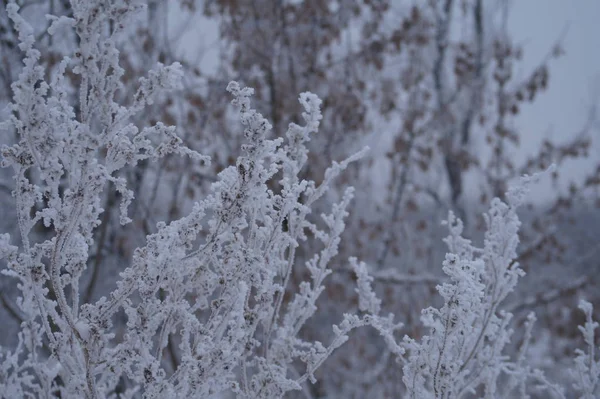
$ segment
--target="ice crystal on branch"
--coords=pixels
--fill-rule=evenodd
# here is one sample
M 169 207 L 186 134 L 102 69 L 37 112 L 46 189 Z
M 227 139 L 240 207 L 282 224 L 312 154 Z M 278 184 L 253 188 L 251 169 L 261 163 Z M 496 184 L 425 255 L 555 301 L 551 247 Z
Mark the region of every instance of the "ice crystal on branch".
M 114 397 L 144 397 L 149 398 L 202 397 L 221 392 L 233 392 L 242 397 L 279 397 L 288 391 L 299 388 L 344 341 L 351 330 L 377 319 L 345 315 L 329 345 L 301 340 L 298 333 L 313 314 L 329 270 L 327 265 L 336 254 L 353 190 L 349 189 L 330 214 L 322 215 L 322 228 L 308 219 L 312 207 L 331 183 L 360 153 L 327 169 L 322 185 L 297 177 L 307 160 L 306 143 L 321 121 L 320 100 L 311 93 L 300 94 L 306 126 L 290 125 L 285 145 L 283 138 L 267 139 L 271 124 L 249 105 L 252 90 L 232 81 L 227 88 L 234 98 L 246 139 L 237 163 L 221 172 L 208 197 L 197 203 L 190 214 L 171 223 L 157 223 L 157 232 L 148 236 L 146 246 L 136 249 L 130 265 L 124 265 L 115 290 L 93 303 L 80 303 L 80 280 L 90 258 L 94 229 L 100 225 L 101 195 L 110 182 L 121 196 L 121 223 L 128 223 L 127 208 L 135 197 L 118 171 L 146 159 L 156 159 L 175 152 L 206 163 L 210 160 L 185 147 L 173 128 L 159 123 L 140 129 L 130 120 L 162 91 L 180 88 L 181 65 L 159 65 L 138 81 L 138 89 L 128 106 L 116 101 L 124 73 L 114 39 L 131 16 L 141 8 L 128 2 L 72 1 L 73 18 L 51 17 L 50 34 L 71 25 L 80 39 L 72 59 L 64 58 L 51 82 L 46 84 L 31 29 L 12 2 L 7 8 L 20 37 L 25 67 L 14 87 L 9 124 L 15 128 L 21 140 L 16 145 L 2 147 L 3 165 L 15 170 L 20 246 L 11 245 L 9 235 L 1 235 L 0 253 L 9 263 L 4 273 L 18 280 L 22 296 L 16 301 L 24 319 L 16 351 L 2 353 L 0 387 L 7 396 Z M 321 242 L 323 248 L 306 264 L 311 277 L 287 305 L 283 300 L 296 259 L 295 250 L 311 236 Z M 80 76 L 76 110 L 65 83 L 67 70 Z M 31 239 L 34 226 L 43 221 L 51 237 L 38 242 Z M 115 28 L 109 33 L 104 28 L 108 21 Z M 115 323 L 124 315 L 125 325 Z M 269 185 L 279 176 L 278 185 Z
M 240 156 L 219 173 L 206 195 L 186 215 L 171 222 L 158 222 L 130 257 L 121 256 L 117 283 L 95 302 L 82 293 L 88 265 L 92 262 L 97 233 L 107 222 L 103 206 L 107 187 L 119 194 L 120 224 L 129 224 L 128 206 L 136 200 L 126 171 L 174 153 L 205 164 L 211 160 L 186 146 L 174 127 L 158 121 L 147 127 L 139 117 L 163 92 L 181 89 L 182 65 L 157 63 L 145 76 L 133 81 L 135 89 L 123 100 L 126 69 L 120 65 L 116 38 L 143 7 L 128 0 L 71 0 L 72 16 L 48 16 L 50 36 L 69 29 L 77 36 L 75 48 L 50 71 L 45 69 L 32 29 L 12 1 L 6 10 L 17 32 L 24 65 L 12 88 L 9 118 L 1 128 L 16 132 L 17 144 L 1 146 L 2 166 L 13 169 L 17 235 L 0 234 L 0 257 L 6 264 L 2 275 L 16 282 L 18 290 L 14 312 L 21 324 L 16 347 L 0 350 L 0 394 L 6 397 L 87 398 L 175 398 L 233 394 L 245 398 L 275 398 L 317 382 L 319 367 L 348 340 L 353 329 L 370 326 L 380 334 L 387 347 L 374 375 L 384 368 L 391 355 L 403 366 L 397 370 L 411 398 L 451 398 L 482 394 L 490 398 L 518 393 L 526 398 L 529 382 L 560 398 L 563 392 L 527 363 L 526 349 L 533 334 L 534 316 L 527 320 L 524 343 L 514 361 L 503 354 L 511 335 L 511 314 L 502 310 L 502 304 L 523 274 L 516 259 L 520 223 L 515 210 L 525 197 L 530 178 L 507 193 L 507 203 L 495 198 L 486 217 L 487 232 L 481 249 L 463 237 L 463 222 L 449 214 L 447 243 L 450 251 L 442 265 L 448 279 L 437 287 L 445 304 L 421 312 L 427 335 L 398 342 L 396 334 L 402 326 L 392 315 L 380 316 L 384 304 L 378 297 L 366 264 L 351 257 L 346 267 L 356 275 L 357 313 L 339 314 L 328 340 L 307 339 L 306 328 L 316 313 L 341 242 L 354 190 L 346 187 L 338 202 L 315 216 L 318 202 L 348 165 L 362 157 L 366 148 L 324 170 L 321 184 L 307 177 L 308 144 L 322 123 L 321 100 L 308 91 L 299 95 L 304 125 L 290 123 L 283 137 L 271 134 L 272 124 L 250 105 L 253 90 L 232 81 L 227 87 L 244 131 Z M 574 388 L 587 399 L 596 395 L 600 368 L 596 359 L 591 304 L 581 303 L 588 320 L 581 329 L 588 349 L 576 353 Z
M 483 389 L 487 397 L 509 396 L 515 394 L 512 390 L 522 386 L 528 380 L 536 384 L 540 383 L 552 394 L 563 395 L 558 389 L 546 381 L 538 370 L 531 369 L 522 363 L 533 323 L 530 319 L 523 352 L 517 361 L 511 361 L 503 352 L 513 332 L 509 327 L 512 314 L 502 310 L 502 303 L 515 287 L 519 278 L 525 274 L 516 260 L 516 251 L 519 240 L 518 233 L 520 222 L 516 212 L 528 190 L 532 180 L 538 178 L 525 176 L 520 183 L 507 192 L 508 204 L 496 198 L 491 203 L 491 208 L 484 216 L 487 227 L 483 248 L 472 246 L 470 241 L 462 237 L 463 224 L 450 212 L 447 223 L 450 234 L 445 240 L 449 248 L 442 268 L 450 280 L 436 287 L 444 300 L 442 308 L 428 308 L 422 311 L 422 321 L 430 332 L 419 341 L 405 337 L 405 344 L 409 354 L 404 369 L 403 379 L 411 398 L 454 398 L 467 397 Z
M 586 301 L 581 301 L 579 305 L 579 309 L 584 312 L 586 319 L 585 325 L 579 327 L 587 347 L 587 351 L 576 349 L 575 367 L 571 372 L 575 380 L 574 387 L 577 391 L 581 393 L 580 399 L 591 399 L 597 396 L 600 391 L 600 359 L 597 360 L 595 338 L 595 331 L 600 324 L 592 319 L 593 305 Z

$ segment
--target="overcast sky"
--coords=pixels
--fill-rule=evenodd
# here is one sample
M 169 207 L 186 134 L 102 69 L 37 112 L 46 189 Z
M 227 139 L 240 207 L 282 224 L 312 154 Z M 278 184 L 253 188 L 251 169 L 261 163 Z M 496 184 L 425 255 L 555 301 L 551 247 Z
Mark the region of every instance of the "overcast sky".
M 531 153 L 542 139 L 547 137 L 556 140 L 563 140 L 577 133 L 587 119 L 593 102 L 600 98 L 600 55 L 599 51 L 600 25 L 600 0 L 514 0 L 512 4 L 509 27 L 514 39 L 524 46 L 524 73 L 528 72 L 540 62 L 565 29 L 563 47 L 566 53 L 562 58 L 551 62 L 549 90 L 536 100 L 534 104 L 523 109 L 523 114 L 519 122 L 524 137 L 523 151 Z M 566 172 L 571 176 L 577 176 L 585 166 L 580 164 L 568 165 Z M 600 146 L 597 142 L 591 156 L 600 160 Z M 599 142 L 600 136 L 596 131 L 595 137 Z

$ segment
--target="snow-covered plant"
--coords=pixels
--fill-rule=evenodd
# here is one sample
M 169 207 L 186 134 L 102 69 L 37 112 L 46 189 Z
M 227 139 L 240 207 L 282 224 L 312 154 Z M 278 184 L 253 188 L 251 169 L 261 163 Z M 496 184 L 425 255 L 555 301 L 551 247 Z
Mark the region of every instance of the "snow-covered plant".
M 33 29 L 18 13 L 18 7 L 13 1 L 6 7 L 18 33 L 25 66 L 12 86 L 13 96 L 10 119 L 3 125 L 3 129 L 15 128 L 20 141 L 15 145 L 2 147 L 2 166 L 14 169 L 16 207 L 20 237 L 20 248 L 9 244 L 9 237 L 4 235 L 0 252 L 8 262 L 5 274 L 18 279 L 22 295 L 17 302 L 24 319 L 17 350 L 5 359 L 14 362 L 25 356 L 22 364 L 11 363 L 13 369 L 0 379 L 1 391 L 9 397 L 21 397 L 25 395 L 50 396 L 61 390 L 62 395 L 90 396 L 95 390 L 96 346 L 88 342 L 92 331 L 81 312 L 79 301 L 79 285 L 89 257 L 88 251 L 93 242 L 93 229 L 98 226 L 101 212 L 100 196 L 108 182 L 112 182 L 122 196 L 121 223 L 129 222 L 125 211 L 134 194 L 127 189 L 125 180 L 115 175 L 119 169 L 149 158 L 158 158 L 170 153 L 188 154 L 201 161 L 203 157 L 186 149 L 175 134 L 175 128 L 160 124 L 139 129 L 128 121 L 161 91 L 177 88 L 180 71 L 179 64 L 168 66 L 159 65 L 145 78 L 140 78 L 138 91 L 127 108 L 113 101 L 124 71 L 118 64 L 118 54 L 113 38 L 139 8 L 126 2 L 72 1 L 73 18 L 48 17 L 53 21 L 48 30 L 51 35 L 64 26 L 75 26 L 80 43 L 74 59 L 64 58 L 56 75 L 47 83 L 44 69 L 39 63 L 41 55 L 34 47 Z M 79 92 L 74 101 L 65 82 L 67 69 L 80 78 Z M 33 229 L 40 223 L 53 231 L 51 238 L 37 242 L 31 240 Z M 109 20 L 115 28 L 109 35 L 104 33 Z
M 579 327 L 587 347 L 587 351 L 576 349 L 575 366 L 571 373 L 575 381 L 574 388 L 581 394 L 580 399 L 592 399 L 596 397 L 600 394 L 600 357 L 597 360 L 595 338 L 595 331 L 599 326 L 598 322 L 593 321 L 592 316 L 593 308 L 592 304 L 583 300 L 579 303 L 579 308 L 585 313 L 586 321 L 584 325 Z
M 121 223 L 128 223 L 127 208 L 134 196 L 118 173 L 123 167 L 176 152 L 205 163 L 210 160 L 184 146 L 173 128 L 160 123 L 140 129 L 129 121 L 162 90 L 178 88 L 179 65 L 159 66 L 139 81 L 139 89 L 127 106 L 115 101 L 124 71 L 119 65 L 119 53 L 113 40 L 139 8 L 128 1 L 73 0 L 73 18 L 51 17 L 50 35 L 65 26 L 75 27 L 80 42 L 73 60 L 65 57 L 57 74 L 47 84 L 30 25 L 19 15 L 16 3 L 9 3 L 7 10 L 19 34 L 25 67 L 13 87 L 12 114 L 4 129 L 15 128 L 20 142 L 2 148 L 2 166 L 14 168 L 20 241 L 5 234 L 0 237 L 0 257 L 8 262 L 4 274 L 18 280 L 20 295 L 16 302 L 23 317 L 17 348 L 0 352 L 0 392 L 4 397 L 119 398 L 137 397 L 156 398 L 202 397 L 230 391 L 241 397 L 280 397 L 289 390 L 301 389 L 305 380 L 315 381 L 314 372 L 333 351 L 345 342 L 351 329 L 369 324 L 381 331 L 391 344 L 394 326 L 390 317 L 344 315 L 329 345 L 301 340 L 298 333 L 315 311 L 331 259 L 336 255 L 353 190 L 349 188 L 330 214 L 322 215 L 323 227 L 309 220 L 312 205 L 325 193 L 332 180 L 362 153 L 330 166 L 320 184 L 297 177 L 308 159 L 306 145 L 321 120 L 320 100 L 310 92 L 299 95 L 306 126 L 290 125 L 285 140 L 267 138 L 272 125 L 250 106 L 251 90 L 233 82 L 227 87 L 239 112 L 246 140 L 236 164 L 222 171 L 207 197 L 196 204 L 190 214 L 169 224 L 158 222 L 157 233 L 147 236 L 147 245 L 136 250 L 130 265 L 125 265 L 114 290 L 94 303 L 80 303 L 80 283 L 90 257 L 94 229 L 100 225 L 101 195 L 107 184 L 113 183 L 122 197 Z M 300 243 L 311 238 L 322 243 L 322 248 L 305 264 L 311 277 L 290 300 L 284 301 Z M 80 79 L 78 96 L 71 96 L 64 81 L 68 69 Z M 50 231 L 49 238 L 35 240 L 31 230 L 41 222 Z M 361 274 L 359 285 L 363 290 L 368 279 Z
M 524 274 L 516 259 L 517 253 L 519 221 L 516 210 L 523 201 L 529 185 L 534 178 L 525 176 L 521 183 L 507 192 L 507 204 L 497 198 L 492 201 L 491 208 L 484 216 L 487 227 L 483 247 L 479 248 L 461 236 L 463 228 L 462 222 L 450 213 L 447 223 L 450 233 L 445 240 L 450 250 L 443 264 L 443 269 L 450 280 L 436 287 L 445 302 L 441 308 L 430 307 L 422 311 L 422 321 L 430 332 L 419 341 L 405 336 L 405 344 L 408 351 L 407 361 L 403 368 L 403 379 L 410 398 L 459 398 L 471 395 L 482 395 L 487 398 L 512 397 L 517 394 L 526 395 L 526 381 L 550 390 L 552 394 L 562 395 L 560 390 L 548 382 L 538 370 L 531 369 L 524 362 L 534 320 L 533 315 L 528 319 L 524 343 L 516 360 L 511 360 L 503 351 L 513 332 L 509 327 L 512 314 L 501 309 L 502 303 Z
M 119 101 L 125 71 L 120 65 L 115 38 L 142 7 L 128 0 L 71 0 L 73 17 L 50 17 L 49 36 L 63 29 L 74 29 L 78 42 L 72 58 L 64 57 L 49 80 L 30 25 L 23 19 L 15 2 L 10 2 L 6 10 L 19 36 L 25 66 L 12 87 L 11 115 L 1 128 L 17 133 L 18 143 L 1 147 L 2 166 L 13 168 L 18 235 L 0 234 L 0 258 L 7 262 L 2 277 L 16 280 L 20 293 L 15 302 L 22 322 L 16 347 L 0 350 L 0 393 L 1 397 L 90 398 L 161 398 L 206 397 L 221 394 L 252 398 L 277 398 L 293 390 L 306 390 L 306 382 L 315 383 L 317 370 L 354 328 L 369 325 L 381 333 L 390 353 L 403 363 L 403 378 L 409 397 L 419 398 L 500 397 L 525 396 L 534 389 L 545 389 L 548 394 L 564 398 L 562 391 L 527 363 L 527 349 L 532 336 L 534 315 L 527 320 L 523 345 L 513 361 L 506 355 L 511 315 L 500 307 L 523 274 L 516 259 L 519 223 L 516 212 L 533 177 L 507 193 L 507 204 L 496 198 L 485 216 L 488 230 L 481 249 L 462 237 L 463 223 L 450 214 L 448 244 L 450 251 L 442 267 L 450 280 L 438 286 L 444 306 L 424 309 L 422 320 L 430 332 L 419 340 L 406 337 L 400 346 L 393 335 L 402 325 L 380 315 L 383 303 L 375 294 L 366 264 L 351 257 L 348 263 L 357 277 L 358 315 L 344 313 L 327 344 L 303 339 L 302 330 L 315 312 L 343 233 L 353 190 L 349 187 L 329 213 L 316 220 L 311 213 L 337 176 L 364 153 L 360 152 L 326 169 L 321 183 L 300 177 L 308 161 L 307 144 L 321 122 L 320 100 L 312 93 L 301 93 L 304 127 L 291 122 L 284 138 L 271 138 L 271 124 L 249 105 L 253 90 L 232 82 L 227 86 L 244 128 L 242 152 L 233 165 L 220 172 L 207 197 L 196 203 L 189 214 L 170 223 L 161 222 L 123 268 L 113 289 L 94 303 L 80 295 L 102 213 L 102 199 L 107 186 L 113 184 L 121 199 L 121 224 L 130 223 L 126 208 L 135 198 L 122 171 L 142 161 L 159 159 L 171 154 L 188 156 L 195 162 L 209 163 L 209 159 L 185 146 L 173 127 L 158 123 L 140 128 L 132 121 L 163 92 L 180 87 L 180 64 L 158 65 L 138 82 L 138 89 L 129 101 Z M 591 304 L 581 304 L 588 320 L 582 330 L 589 351 L 577 351 L 574 388 L 587 399 L 597 393 L 600 366 L 596 359 Z M 308 279 L 295 285 L 291 282 L 303 273 Z M 75 93 L 66 79 L 76 82 Z M 304 265 L 306 273 L 293 272 Z

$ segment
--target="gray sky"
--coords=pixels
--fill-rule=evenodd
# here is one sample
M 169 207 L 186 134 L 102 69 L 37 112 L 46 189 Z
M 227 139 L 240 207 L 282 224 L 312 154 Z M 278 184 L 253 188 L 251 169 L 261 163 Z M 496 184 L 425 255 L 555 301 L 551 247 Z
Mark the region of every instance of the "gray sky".
M 542 139 L 549 138 L 558 141 L 571 137 L 581 129 L 587 119 L 592 105 L 600 96 L 600 57 L 598 41 L 600 37 L 600 0 L 513 0 L 509 22 L 509 29 L 514 39 L 524 47 L 524 60 L 522 74 L 528 73 L 543 59 L 564 30 L 566 31 L 562 45 L 566 53 L 561 59 L 551 61 L 549 89 L 530 106 L 525 107 L 519 121 L 519 125 L 523 134 L 523 153 L 532 153 Z M 574 177 L 578 176 L 586 165 L 581 163 L 566 165 L 561 172 Z M 593 159 L 600 160 L 600 143 L 596 143 L 590 155 Z M 595 139 L 600 139 L 600 135 L 595 131 Z

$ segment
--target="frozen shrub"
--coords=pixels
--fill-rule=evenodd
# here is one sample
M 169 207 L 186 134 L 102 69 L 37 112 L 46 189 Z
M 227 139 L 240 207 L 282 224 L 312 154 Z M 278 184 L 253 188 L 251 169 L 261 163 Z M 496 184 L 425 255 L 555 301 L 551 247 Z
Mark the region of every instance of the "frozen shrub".
M 271 124 L 249 105 L 253 90 L 232 82 L 227 86 L 244 128 L 242 152 L 233 165 L 220 172 L 209 193 L 185 216 L 170 223 L 161 222 L 123 268 L 113 290 L 95 302 L 82 301 L 81 286 L 102 212 L 101 199 L 106 186 L 113 183 L 121 198 L 121 224 L 130 223 L 127 210 L 135 195 L 119 172 L 144 160 L 155 160 L 170 154 L 188 156 L 195 162 L 209 163 L 209 159 L 185 146 L 173 127 L 160 122 L 141 128 L 131 121 L 162 92 L 180 87 L 181 65 L 158 65 L 139 81 L 137 92 L 128 102 L 117 101 L 123 75 L 114 39 L 140 7 L 128 1 L 72 0 L 73 17 L 50 17 L 50 36 L 62 29 L 73 29 L 79 40 L 72 59 L 65 57 L 48 83 L 32 31 L 13 1 L 6 9 L 19 35 L 24 67 L 12 89 L 11 115 L 1 128 L 17 132 L 18 143 L 1 147 L 2 166 L 13 168 L 18 237 L 0 234 L 0 258 L 7 262 L 2 277 L 16 280 L 20 294 L 16 302 L 22 321 L 16 347 L 0 351 L 0 393 L 3 397 L 88 398 L 178 398 L 230 394 L 251 398 L 281 397 L 316 381 L 315 372 L 356 327 L 369 326 L 379 331 L 386 344 L 386 355 L 396 357 L 407 395 L 414 398 L 513 397 L 542 389 L 549 396 L 564 397 L 562 389 L 551 384 L 540 371 L 528 366 L 526 352 L 533 333 L 534 315 L 529 316 L 523 345 L 514 360 L 503 352 L 511 337 L 510 313 L 502 310 L 502 304 L 524 273 L 515 260 L 520 222 L 516 212 L 533 178 L 528 178 L 507 193 L 507 203 L 495 198 L 486 216 L 487 232 L 481 249 L 462 237 L 462 222 L 449 214 L 449 252 L 442 267 L 449 280 L 437 286 L 444 305 L 425 309 L 421 318 L 429 333 L 417 340 L 406 336 L 400 343 L 394 333 L 403 325 L 380 315 L 382 303 L 375 293 L 367 265 L 351 257 L 348 262 L 357 278 L 358 314 L 343 314 L 328 343 L 304 340 L 301 331 L 315 312 L 343 233 L 353 190 L 348 187 L 338 203 L 318 221 L 310 212 L 343 169 L 363 155 L 364 150 L 326 169 L 321 183 L 299 177 L 309 158 L 306 145 L 322 120 L 319 98 L 308 92 L 300 95 L 305 125 L 290 124 L 284 138 L 270 138 Z M 589 399 L 597 395 L 600 366 L 596 358 L 591 304 L 582 302 L 587 321 L 581 328 L 588 350 L 576 352 L 573 388 Z M 293 269 L 305 266 L 308 279 L 291 288 Z M 65 81 L 68 73 L 78 77 L 77 93 L 73 93 Z M 306 263 L 299 266 L 297 251 L 317 247 L 316 254 L 303 253 Z M 41 224 L 47 231 L 43 237 L 33 233 Z

